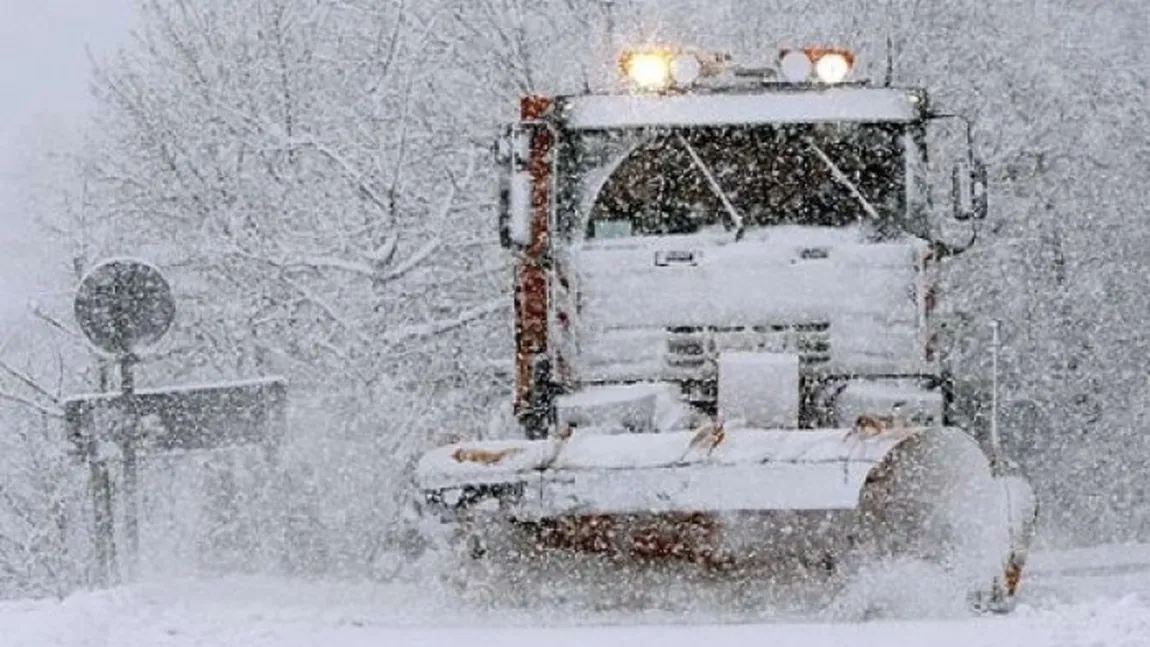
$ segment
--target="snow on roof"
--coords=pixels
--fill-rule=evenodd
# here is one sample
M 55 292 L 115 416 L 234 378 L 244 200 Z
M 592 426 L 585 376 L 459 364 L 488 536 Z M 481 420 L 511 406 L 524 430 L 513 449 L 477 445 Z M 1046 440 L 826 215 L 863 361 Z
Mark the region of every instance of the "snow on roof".
M 909 91 L 885 88 L 833 88 L 819 91 L 779 91 L 750 94 L 724 94 L 667 96 L 591 95 L 564 98 L 563 112 L 566 128 L 577 130 L 653 126 L 681 126 L 782 123 L 829 121 L 884 122 L 909 122 L 919 117 L 918 97 Z

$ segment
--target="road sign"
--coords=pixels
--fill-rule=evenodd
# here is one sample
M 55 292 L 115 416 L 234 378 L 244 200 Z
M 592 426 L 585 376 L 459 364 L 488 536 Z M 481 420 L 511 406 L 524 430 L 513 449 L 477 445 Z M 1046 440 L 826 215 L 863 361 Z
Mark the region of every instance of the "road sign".
M 99 456 L 97 441 L 114 442 L 121 451 L 124 530 L 127 543 L 126 566 L 129 573 L 134 572 L 138 551 L 138 457 L 172 452 L 258 445 L 264 449 L 266 458 L 273 459 L 280 440 L 286 432 L 286 382 L 278 377 L 234 383 L 73 396 L 64 402 L 67 437 L 90 467 L 90 485 L 95 514 L 94 546 L 99 564 L 98 576 L 103 583 L 110 583 L 116 554 L 114 537 L 112 491 L 106 461 Z
M 271 459 L 286 428 L 286 383 L 276 377 L 248 382 L 137 391 L 132 368 L 140 360 L 137 351 L 158 341 L 169 329 L 175 317 L 175 304 L 170 287 L 159 271 L 148 263 L 131 259 L 112 259 L 100 263 L 83 278 L 75 296 L 74 313 L 82 331 L 93 345 L 114 357 L 120 368 L 120 392 L 75 396 L 65 402 L 66 433 L 90 468 L 90 487 L 96 512 L 94 537 L 101 581 L 109 581 L 115 556 L 112 491 L 107 461 L 99 450 L 100 440 L 116 444 L 120 453 L 124 524 L 129 572 L 134 572 L 138 551 L 138 456 L 184 450 L 215 449 L 238 445 L 262 445 Z
M 94 345 L 108 353 L 120 356 L 128 355 L 159 340 L 168 330 L 175 317 L 175 304 L 169 284 L 155 267 L 142 261 L 130 259 L 112 259 L 100 263 L 83 278 L 75 296 L 74 313 L 82 331 Z
M 143 454 L 210 449 L 259 444 L 274 447 L 286 431 L 286 382 L 279 377 L 213 385 L 142 390 L 129 394 L 101 394 L 74 396 L 65 401 L 64 406 L 70 440 L 81 448 L 91 436 L 105 441 L 122 442 L 118 434 L 126 427 L 115 422 L 134 416 L 138 422 L 132 430 L 134 445 Z

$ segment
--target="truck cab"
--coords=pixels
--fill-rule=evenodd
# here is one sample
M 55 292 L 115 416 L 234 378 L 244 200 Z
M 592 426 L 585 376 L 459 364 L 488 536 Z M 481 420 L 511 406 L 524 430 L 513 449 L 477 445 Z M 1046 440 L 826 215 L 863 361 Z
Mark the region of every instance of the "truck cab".
M 938 261 L 961 249 L 941 239 L 943 225 L 973 224 L 986 216 L 985 168 L 973 158 L 968 129 L 950 168 L 940 175 L 929 143 L 932 124 L 952 118 L 932 112 L 926 91 L 849 80 L 855 59 L 848 50 L 783 50 L 774 68 L 741 68 L 724 56 L 672 48 L 646 48 L 623 53 L 619 70 L 629 86 L 622 91 L 522 99 L 519 122 L 506 126 L 496 148 L 501 171 L 500 241 L 515 254 L 516 415 L 527 438 L 546 438 L 559 424 L 596 423 L 603 412 L 631 431 L 659 431 L 661 416 L 737 418 L 758 429 L 848 428 L 860 412 L 893 411 L 920 425 L 945 424 L 948 416 L 947 376 L 938 343 Z M 946 177 L 947 191 L 938 191 L 939 177 Z

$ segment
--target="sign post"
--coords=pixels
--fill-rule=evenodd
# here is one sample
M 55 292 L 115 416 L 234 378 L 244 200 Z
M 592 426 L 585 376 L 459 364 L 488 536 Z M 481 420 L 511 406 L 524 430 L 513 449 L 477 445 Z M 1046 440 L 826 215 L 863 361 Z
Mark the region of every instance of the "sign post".
M 134 571 L 138 550 L 138 479 L 137 446 L 138 416 L 135 410 L 133 364 L 139 361 L 137 351 L 157 342 L 170 328 L 175 316 L 175 304 L 170 287 L 160 272 L 151 264 L 131 259 L 111 259 L 97 265 L 82 279 L 74 300 L 74 313 L 81 330 L 92 344 L 115 359 L 119 365 L 121 393 L 116 439 L 122 458 L 128 569 Z M 101 579 L 107 579 L 115 550 L 109 477 L 106 464 L 98 454 L 98 445 L 94 435 L 86 443 L 92 481 L 91 488 L 95 512 L 97 556 L 100 561 Z
M 131 370 L 134 356 L 129 353 L 119 357 L 121 383 L 122 407 L 120 418 L 120 433 L 119 442 L 122 459 L 125 516 L 124 517 L 129 577 L 134 576 L 139 550 L 139 520 L 138 461 L 137 457 L 138 441 L 138 414 L 135 409 L 133 396 L 135 392 L 134 377 Z
M 75 395 L 65 400 L 64 407 L 70 442 L 77 447 L 86 448 L 92 474 L 92 495 L 96 512 L 95 550 L 101 567 L 101 582 L 109 582 L 116 553 L 113 541 L 112 510 L 108 470 L 93 448 L 100 442 L 119 443 L 124 461 L 123 495 L 131 496 L 136 487 L 136 465 L 140 459 L 161 454 L 257 446 L 262 447 L 267 460 L 274 460 L 279 442 L 287 425 L 287 382 L 278 376 L 223 383 L 150 389 L 133 388 L 127 396 L 122 392 Z M 128 557 L 137 547 L 135 536 L 139 522 L 129 501 L 125 500 L 124 525 Z M 132 435 L 124 434 L 125 422 L 131 424 Z M 124 411 L 130 412 L 131 418 L 125 421 Z
M 260 445 L 271 458 L 286 427 L 287 385 L 282 378 L 272 377 L 226 383 L 147 389 L 137 388 L 132 369 L 141 359 L 138 351 L 162 338 L 174 320 L 175 306 L 169 286 L 157 269 L 147 263 L 128 259 L 106 261 L 95 267 L 82 281 L 75 298 L 75 317 L 90 342 L 117 364 L 120 374 L 120 391 L 109 393 L 105 367 L 101 369 L 100 393 L 72 396 L 64 402 L 68 438 L 89 463 L 95 527 L 94 542 L 100 569 L 96 578 L 105 586 L 117 575 L 112 488 L 107 462 L 99 448 L 103 442 L 117 445 L 121 457 L 127 573 L 134 574 L 139 552 L 139 462 L 142 457 L 164 453 Z

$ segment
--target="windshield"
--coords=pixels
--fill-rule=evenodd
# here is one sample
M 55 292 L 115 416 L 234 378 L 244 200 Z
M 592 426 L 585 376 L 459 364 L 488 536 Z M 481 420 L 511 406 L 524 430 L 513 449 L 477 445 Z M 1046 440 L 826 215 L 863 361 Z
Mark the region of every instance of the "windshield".
M 882 238 L 907 228 L 907 164 L 902 126 L 890 124 L 831 124 L 695 128 L 581 133 L 574 138 L 559 172 L 575 174 L 574 182 L 562 182 L 560 186 L 579 187 L 569 198 L 571 220 L 567 223 L 568 235 L 591 239 L 598 238 L 695 233 L 709 229 L 744 230 L 782 225 L 836 227 L 865 223 Z

